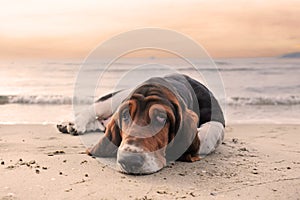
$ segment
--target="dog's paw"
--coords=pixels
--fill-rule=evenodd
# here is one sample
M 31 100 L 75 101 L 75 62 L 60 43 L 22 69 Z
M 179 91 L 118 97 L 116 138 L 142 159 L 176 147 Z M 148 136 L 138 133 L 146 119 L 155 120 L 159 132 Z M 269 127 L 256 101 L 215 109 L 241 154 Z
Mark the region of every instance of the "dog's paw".
M 79 135 L 80 132 L 77 130 L 74 124 L 75 123 L 69 123 L 69 125 L 67 127 L 69 134 L 72 135 L 76 136 Z
M 59 132 L 66 134 L 68 134 L 69 133 L 67 127 L 67 126 L 69 122 L 63 122 L 56 125 L 56 126 Z
M 75 129 L 75 124 L 71 122 L 63 122 L 59 124 L 57 124 L 57 128 L 61 133 L 73 135 L 79 135 L 79 131 L 77 131 L 76 127 Z
M 92 120 L 87 118 L 83 115 L 78 115 L 80 116 L 76 116 L 75 121 L 75 125 L 72 127 L 77 130 L 78 133 L 85 133 L 87 131 L 87 127 L 89 123 L 90 122 L 95 120 Z

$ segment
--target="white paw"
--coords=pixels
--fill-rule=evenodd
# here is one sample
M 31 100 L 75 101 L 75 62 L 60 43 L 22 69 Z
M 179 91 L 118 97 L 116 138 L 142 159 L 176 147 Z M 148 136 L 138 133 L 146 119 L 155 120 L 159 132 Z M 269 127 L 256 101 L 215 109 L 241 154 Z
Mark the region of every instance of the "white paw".
M 86 128 L 89 122 L 84 116 L 78 115 L 80 116 L 76 117 L 75 121 L 75 125 L 74 128 L 78 131 L 76 132 L 82 133 L 86 132 Z

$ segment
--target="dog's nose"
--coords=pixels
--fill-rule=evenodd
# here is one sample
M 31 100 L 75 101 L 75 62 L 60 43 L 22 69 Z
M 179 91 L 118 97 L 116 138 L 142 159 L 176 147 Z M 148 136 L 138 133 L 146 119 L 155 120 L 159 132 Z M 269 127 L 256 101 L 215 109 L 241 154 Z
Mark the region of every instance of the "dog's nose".
M 138 172 L 141 167 L 143 166 L 144 162 L 144 156 L 138 153 L 127 153 L 124 152 L 120 154 L 119 153 L 118 162 L 126 172 L 130 173 L 134 173 Z

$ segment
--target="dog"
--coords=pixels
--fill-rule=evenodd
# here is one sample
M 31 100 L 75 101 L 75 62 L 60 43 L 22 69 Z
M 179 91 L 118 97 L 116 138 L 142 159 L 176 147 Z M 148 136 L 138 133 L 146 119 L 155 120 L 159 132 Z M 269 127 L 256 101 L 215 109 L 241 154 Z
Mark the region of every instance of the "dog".
M 131 174 L 149 174 L 154 173 L 164 168 L 169 161 L 177 161 L 194 162 L 200 160 L 200 158 L 213 152 L 216 148 L 224 139 L 224 134 L 225 122 L 223 112 L 218 102 L 212 93 L 202 84 L 196 80 L 186 75 L 180 74 L 173 74 L 163 77 L 153 77 L 133 89 L 118 91 L 102 97 L 91 106 L 77 116 L 74 123 L 61 124 L 57 125 L 59 131 L 65 133 L 69 133 L 73 135 L 81 134 L 98 129 L 106 132 L 97 144 L 87 150 L 87 154 L 97 157 L 117 157 L 117 166 L 120 172 Z M 108 121 L 107 126 L 102 122 L 106 120 Z

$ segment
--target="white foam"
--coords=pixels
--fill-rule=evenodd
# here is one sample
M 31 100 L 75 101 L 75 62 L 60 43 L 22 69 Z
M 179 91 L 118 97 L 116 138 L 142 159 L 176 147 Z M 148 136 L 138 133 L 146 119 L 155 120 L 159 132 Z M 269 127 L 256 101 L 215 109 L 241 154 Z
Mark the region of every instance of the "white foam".
M 13 95 L 11 96 L 0 96 L 1 98 L 1 104 L 47 104 L 52 105 L 50 104 L 57 105 L 71 105 L 73 102 L 73 97 L 68 96 L 56 95 Z M 82 104 L 91 104 L 93 103 L 93 99 L 91 98 L 75 98 L 76 102 L 78 102 Z
M 241 105 L 239 106 L 248 105 L 299 105 L 300 103 L 300 96 L 296 96 L 290 95 L 292 96 L 288 96 L 280 97 L 282 96 L 272 97 L 268 97 L 264 96 L 260 97 L 229 97 L 227 100 L 227 104 L 230 105 L 234 105 L 236 106 Z

